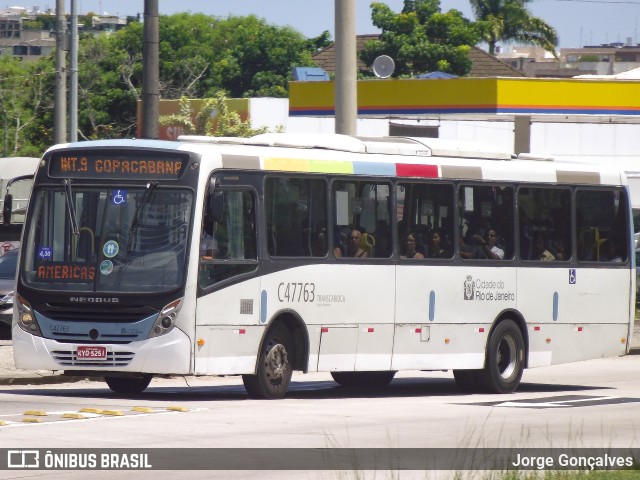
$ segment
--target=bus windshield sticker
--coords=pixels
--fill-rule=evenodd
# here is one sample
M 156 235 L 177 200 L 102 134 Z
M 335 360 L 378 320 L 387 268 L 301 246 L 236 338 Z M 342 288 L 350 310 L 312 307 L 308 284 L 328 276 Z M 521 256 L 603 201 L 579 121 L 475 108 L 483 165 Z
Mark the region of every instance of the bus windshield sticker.
M 111 205 L 117 206 L 118 205 L 122 205 L 126 203 L 127 194 L 127 190 L 122 189 L 118 189 L 116 190 L 112 190 L 111 193 L 111 197 L 110 201 Z
M 112 258 L 116 256 L 118 254 L 119 250 L 119 245 L 116 241 L 112 240 L 108 240 L 104 245 L 103 248 L 103 252 L 104 256 L 108 258 Z
M 88 263 L 84 263 L 47 262 L 47 263 L 38 265 L 37 272 L 37 280 L 47 280 L 56 281 L 63 280 L 71 282 L 80 282 L 93 281 L 95 278 L 95 266 Z
M 104 275 L 109 275 L 113 270 L 113 262 L 110 260 L 104 260 L 100 265 L 100 273 Z
M 77 153 L 73 152 L 52 152 L 49 163 L 49 173 L 51 177 L 66 178 L 96 178 L 119 179 L 131 179 L 142 178 L 146 180 L 151 179 L 163 179 L 167 180 L 180 178 L 185 169 L 188 160 L 187 156 L 174 154 L 161 154 L 129 155 L 112 153 L 90 152 Z M 111 201 L 115 200 L 113 195 Z
M 45 260 L 50 260 L 52 257 L 52 248 L 50 247 L 40 247 L 37 254 L 38 258 L 39 259 L 44 261 Z

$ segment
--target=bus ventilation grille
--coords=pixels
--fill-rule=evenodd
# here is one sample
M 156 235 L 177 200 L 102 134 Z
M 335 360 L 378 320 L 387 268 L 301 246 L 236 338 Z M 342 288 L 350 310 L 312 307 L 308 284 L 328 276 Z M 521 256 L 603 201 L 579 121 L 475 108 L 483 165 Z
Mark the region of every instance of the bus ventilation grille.
M 135 355 L 133 352 L 107 352 L 107 358 L 104 360 L 96 360 L 78 359 L 75 351 L 67 350 L 58 350 L 52 351 L 52 355 L 58 364 L 66 367 L 71 366 L 109 367 L 125 367 L 130 363 Z
M 47 303 L 44 307 L 38 308 L 39 312 L 52 320 L 71 321 L 115 323 L 133 323 L 158 313 L 158 312 L 150 307 L 135 306 L 131 307 L 119 307 L 115 312 L 113 305 L 86 307 L 80 307 L 72 305 Z

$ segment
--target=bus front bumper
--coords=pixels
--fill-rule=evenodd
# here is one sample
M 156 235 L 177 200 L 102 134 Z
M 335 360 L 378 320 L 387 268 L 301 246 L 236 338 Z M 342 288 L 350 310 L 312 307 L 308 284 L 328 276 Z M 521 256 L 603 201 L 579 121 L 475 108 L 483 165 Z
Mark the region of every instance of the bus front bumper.
M 64 343 L 29 334 L 14 324 L 12 329 L 14 360 L 16 368 L 38 370 L 61 370 L 147 373 L 156 374 L 191 374 L 192 342 L 184 332 L 176 328 L 165 335 L 127 344 L 91 344 L 91 346 L 102 346 L 106 348 L 106 358 L 92 359 L 78 358 L 77 352 L 82 343 Z

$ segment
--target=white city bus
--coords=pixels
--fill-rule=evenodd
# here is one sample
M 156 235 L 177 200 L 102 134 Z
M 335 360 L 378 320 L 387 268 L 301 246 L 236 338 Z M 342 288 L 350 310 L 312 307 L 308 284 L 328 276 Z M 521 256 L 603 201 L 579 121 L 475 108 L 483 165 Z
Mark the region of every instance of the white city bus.
M 128 140 L 84 142 L 55 146 L 46 152 L 36 176 L 23 239 L 13 329 L 16 367 L 104 377 L 112 391 L 127 393 L 144 391 L 153 375 L 242 375 L 248 394 L 261 398 L 284 397 L 293 371 L 330 372 L 337 383 L 347 386 L 384 386 L 401 370 L 452 370 L 458 386 L 467 391 L 514 392 L 526 368 L 627 354 L 633 323 L 635 285 L 631 212 L 625 174 L 602 166 L 517 159 L 510 154 L 432 139 L 359 138 L 337 135 L 266 134 L 248 139 L 184 137 L 175 142 Z

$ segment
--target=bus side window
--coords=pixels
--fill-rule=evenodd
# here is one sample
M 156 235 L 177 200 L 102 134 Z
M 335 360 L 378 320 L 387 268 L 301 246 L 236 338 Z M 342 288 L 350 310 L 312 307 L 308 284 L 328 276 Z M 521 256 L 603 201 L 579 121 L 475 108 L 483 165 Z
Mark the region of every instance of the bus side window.
M 269 255 L 280 257 L 324 257 L 327 253 L 328 245 L 326 241 L 327 223 L 327 217 L 326 184 L 324 180 L 307 178 L 283 177 L 270 176 L 265 181 L 265 209 L 266 229 L 268 241 L 267 247 Z
M 453 252 L 453 223 L 454 189 L 452 184 L 435 184 L 419 182 L 413 183 L 398 183 L 396 190 L 397 202 L 402 205 L 400 217 L 398 223 L 399 255 L 403 258 L 420 258 L 420 255 L 426 258 L 452 258 Z M 420 254 L 416 257 L 412 252 L 407 252 L 407 239 L 411 232 L 415 245 L 415 251 Z
M 518 190 L 519 233 L 520 243 L 520 259 L 528 261 L 568 261 L 571 255 L 571 244 L 569 231 L 571 223 L 571 192 L 569 188 L 555 187 L 523 187 Z
M 218 190 L 214 195 L 222 193 L 222 203 L 218 221 L 214 222 L 213 232 L 218 250 L 216 258 L 207 259 L 201 256 L 199 272 L 199 282 L 202 287 L 207 287 L 215 283 L 228 279 L 237 275 L 254 271 L 257 267 L 256 224 L 255 215 L 255 198 L 252 190 L 229 190 Z M 203 223 L 207 223 L 208 219 L 203 219 Z M 246 262 L 246 260 L 255 260 L 255 262 Z
M 629 243 L 628 239 L 630 234 L 627 230 L 627 221 L 628 215 L 626 195 L 625 191 L 617 188 L 611 189 L 581 189 L 576 191 L 576 216 L 578 255 L 578 260 L 598 262 L 605 261 L 617 263 L 627 262 L 629 258 Z
M 372 183 L 368 181 L 361 181 L 341 180 L 335 182 L 332 191 L 334 219 L 334 231 L 335 235 L 333 247 L 335 257 L 361 257 L 358 250 L 365 254 L 361 258 L 388 258 L 391 254 L 391 232 L 389 228 L 391 217 L 391 185 L 386 182 Z M 359 249 L 354 249 L 354 245 L 349 241 L 352 234 L 360 237 Z
M 460 240 L 459 251 L 462 259 L 480 259 L 495 258 L 512 259 L 514 252 L 514 192 L 511 186 L 491 185 L 461 185 L 459 189 L 459 196 Z M 491 240 L 489 250 L 484 247 L 488 243 L 487 234 L 491 231 Z

